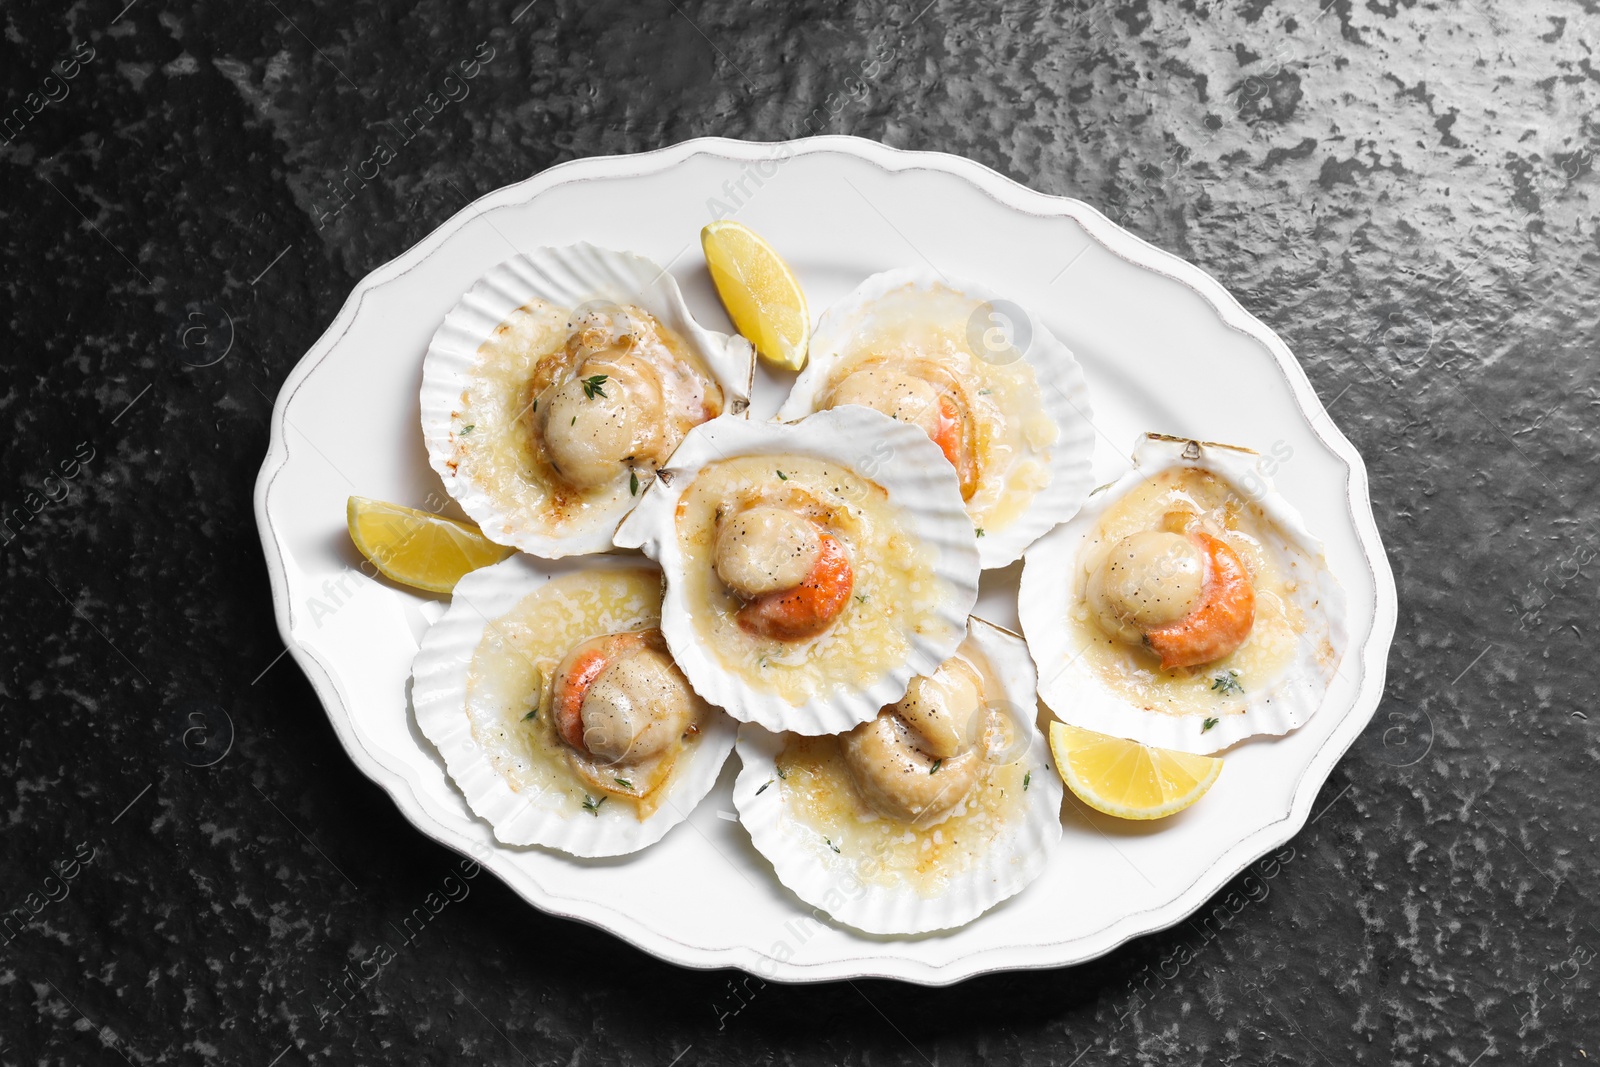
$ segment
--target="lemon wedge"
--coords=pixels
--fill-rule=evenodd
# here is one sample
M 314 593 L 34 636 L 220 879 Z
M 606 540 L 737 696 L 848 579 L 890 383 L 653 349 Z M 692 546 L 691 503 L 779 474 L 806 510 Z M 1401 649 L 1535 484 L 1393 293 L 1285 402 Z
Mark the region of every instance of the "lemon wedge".
M 1074 794 L 1094 809 L 1123 819 L 1150 820 L 1167 817 L 1190 806 L 1207 792 L 1222 771 L 1222 758 L 1200 756 L 1146 745 L 1053 721 L 1050 727 L 1050 744 L 1060 775 Z
M 778 367 L 797 371 L 804 366 L 810 337 L 810 317 L 804 294 L 790 267 L 766 241 L 743 224 L 730 220 L 717 220 L 705 226 L 701 232 L 702 246 L 714 285 L 735 327 L 754 344 L 759 355 Z
M 412 508 L 351 495 L 347 508 L 347 523 L 350 536 L 358 550 L 391 580 L 432 592 L 450 592 L 458 580 L 471 571 L 503 560 L 515 550 L 488 540 L 475 526 Z

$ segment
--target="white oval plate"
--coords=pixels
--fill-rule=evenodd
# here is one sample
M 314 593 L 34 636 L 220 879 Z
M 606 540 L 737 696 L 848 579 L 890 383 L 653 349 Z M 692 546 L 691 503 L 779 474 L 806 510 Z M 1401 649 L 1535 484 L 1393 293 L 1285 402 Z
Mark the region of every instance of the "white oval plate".
M 1363 463 L 1328 417 L 1287 346 L 1204 272 L 1130 235 L 1083 203 L 1033 192 L 972 161 L 940 154 L 902 152 L 857 138 L 825 137 L 775 145 L 704 139 L 645 154 L 574 161 L 483 197 L 359 284 L 329 329 L 300 362 L 280 391 L 255 499 L 281 635 L 320 696 L 345 749 L 425 834 L 475 857 L 540 909 L 595 924 L 652 954 L 689 967 L 739 967 L 773 980 L 806 981 L 878 976 L 944 985 L 987 971 L 1078 963 L 1188 916 L 1242 869 L 1304 826 L 1321 783 L 1376 710 L 1397 612 L 1393 580 L 1372 518 Z M 407 701 L 411 661 L 440 601 L 365 578 L 344 530 L 345 499 L 352 493 L 421 506 L 445 498 L 417 430 L 421 360 L 436 327 L 473 281 L 510 255 L 542 245 L 586 241 L 652 256 L 675 273 L 693 312 L 708 329 L 730 331 L 697 249 L 700 226 L 728 211 L 769 239 L 793 265 L 814 307 L 826 307 L 872 273 L 912 263 L 979 280 L 1031 307 L 1079 358 L 1090 386 L 1097 434 L 1095 485 L 1116 479 L 1129 465 L 1121 450 L 1146 430 L 1247 445 L 1274 459 L 1276 482 L 1326 547 L 1329 564 L 1348 594 L 1349 649 L 1322 709 L 1294 734 L 1231 749 L 1226 772 L 1201 804 L 1157 826 L 1132 826 L 1064 804 L 1065 833 L 1050 870 L 1022 893 L 953 933 L 882 939 L 817 922 L 775 879 L 734 820 L 731 761 L 706 802 L 655 846 L 624 863 L 590 864 L 544 850 L 500 847 L 447 777 L 441 759 L 415 726 Z M 975 613 L 1014 630 L 1017 566 L 986 573 Z M 771 416 L 789 383 L 759 370 L 751 417 Z

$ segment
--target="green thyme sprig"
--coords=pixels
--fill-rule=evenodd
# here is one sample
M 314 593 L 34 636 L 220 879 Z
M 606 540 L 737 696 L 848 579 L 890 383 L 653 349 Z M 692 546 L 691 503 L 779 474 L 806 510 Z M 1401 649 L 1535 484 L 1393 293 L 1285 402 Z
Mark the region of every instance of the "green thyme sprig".
M 1244 694 L 1244 689 L 1238 680 L 1238 671 L 1229 669 L 1226 673 L 1216 676 L 1212 681 L 1211 690 L 1225 695 Z

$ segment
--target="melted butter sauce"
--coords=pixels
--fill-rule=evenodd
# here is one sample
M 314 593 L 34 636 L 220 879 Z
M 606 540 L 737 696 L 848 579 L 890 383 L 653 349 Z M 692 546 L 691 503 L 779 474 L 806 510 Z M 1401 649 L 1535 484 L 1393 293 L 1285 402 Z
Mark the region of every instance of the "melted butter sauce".
M 888 502 L 885 491 L 839 464 L 802 456 L 758 455 L 720 461 L 703 467 L 679 501 L 677 531 L 684 562 L 686 603 L 700 638 L 722 664 L 754 687 L 775 693 L 794 706 L 843 687 L 866 686 L 908 655 L 914 636 L 936 627 L 939 587 L 931 552 L 904 524 L 904 516 Z M 844 543 L 853 572 L 852 596 L 830 628 L 816 638 L 794 641 L 765 639 L 742 630 L 735 617 L 742 602 L 719 581 L 714 569 L 717 516 L 758 503 L 790 506 L 807 514 Z
M 550 580 L 486 627 L 468 670 L 466 705 L 475 740 L 484 748 L 497 772 L 519 793 L 557 797 L 578 814 L 601 802 L 629 805 L 642 820 L 659 806 L 682 752 L 695 742 L 699 730 L 692 730 L 668 757 L 604 767 L 592 760 L 582 768 L 572 749 L 557 736 L 551 711 L 551 682 L 558 663 L 575 644 L 595 636 L 659 626 L 662 582 L 656 569 L 596 570 L 569 574 Z M 696 700 L 699 724 L 710 712 L 705 704 Z
M 1069 648 L 1117 695 L 1146 710 L 1178 715 L 1243 713 L 1253 694 L 1267 693 L 1282 677 L 1307 627 L 1303 612 L 1297 603 L 1298 576 L 1283 547 L 1289 540 L 1259 505 L 1247 500 L 1216 475 L 1196 468 L 1178 467 L 1161 472 L 1137 486 L 1106 511 L 1081 549 L 1068 611 Z M 1256 596 L 1255 622 L 1248 640 L 1232 654 L 1207 665 L 1163 671 L 1155 653 L 1104 633 L 1084 597 L 1088 578 L 1100 565 L 1112 545 L 1132 533 L 1161 529 L 1165 513 L 1176 510 L 1198 512 L 1205 531 L 1229 543 L 1251 574 Z

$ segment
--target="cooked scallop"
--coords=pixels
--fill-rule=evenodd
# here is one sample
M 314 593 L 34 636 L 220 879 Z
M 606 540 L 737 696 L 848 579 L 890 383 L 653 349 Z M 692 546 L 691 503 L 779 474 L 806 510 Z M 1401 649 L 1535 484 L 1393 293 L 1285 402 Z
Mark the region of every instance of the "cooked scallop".
M 582 856 L 618 855 L 647 846 L 684 818 L 713 785 L 734 738 L 729 720 L 692 691 L 659 630 L 662 592 L 660 570 L 638 558 L 602 556 L 566 564 L 519 556 L 462 578 L 445 615 L 426 635 L 414 669 L 413 700 L 419 725 L 444 756 L 450 773 L 476 812 L 494 825 L 497 838 L 509 844 L 542 844 Z
M 694 689 L 738 719 L 812 734 L 846 729 L 875 716 L 883 705 L 900 698 L 917 671 L 931 671 L 959 642 L 978 579 L 975 536 L 963 509 L 954 473 L 922 431 L 859 407 L 846 407 L 788 425 L 719 420 L 692 431 L 645 500 L 616 533 L 618 547 L 640 547 L 663 564 L 669 590 L 661 629 Z
M 1316 541 L 1287 502 L 1264 481 L 1255 452 L 1236 447 L 1146 435 L 1130 475 L 1096 493 L 1080 515 L 1029 550 L 1018 611 L 1044 680 L 1040 695 L 1059 717 L 1073 725 L 1162 747 L 1202 753 L 1218 750 L 1254 733 L 1280 734 L 1299 725 L 1315 710 L 1337 667 L 1343 644 L 1343 596 Z
M 840 736 L 843 760 L 860 801 L 882 815 L 921 827 L 943 820 L 973 792 L 987 761 L 983 747 L 991 730 L 1004 729 L 997 712 L 983 705 L 983 685 L 973 664 L 957 655 L 941 665 L 934 674 L 913 679 L 904 698 L 880 712 L 878 717 Z
M 1024 887 L 1043 870 L 1061 834 L 1062 783 L 1051 767 L 1039 728 L 1033 668 L 1021 638 L 974 618 L 963 644 L 936 669 L 913 680 L 904 697 L 882 708 L 876 717 L 838 736 L 775 735 L 748 724 L 737 741 L 743 768 L 735 787 L 735 802 L 757 848 L 771 861 L 781 881 L 808 903 L 849 925 L 875 933 L 914 933 L 960 926 Z
M 422 419 L 431 462 L 453 496 L 491 539 L 549 558 L 604 550 L 615 527 L 691 428 L 725 413 L 741 414 L 747 405 L 754 358 L 747 341 L 705 331 L 691 318 L 672 276 L 642 257 L 581 245 L 545 249 L 504 262 L 469 291 L 436 334 L 424 363 Z
M 739 595 L 752 598 L 796 588 L 812 573 L 821 557 L 824 533 L 811 519 L 793 510 L 769 505 L 756 505 L 741 510 L 719 521 L 715 541 L 714 567 L 719 579 Z
M 1037 317 L 975 283 L 948 281 L 926 270 L 896 270 L 873 276 L 827 311 L 812 338 L 809 361 L 777 417 L 787 420 L 842 406 L 864 406 L 924 431 L 956 472 L 971 523 L 983 533 L 978 546 L 985 569 L 1013 562 L 1033 540 L 1077 510 L 1088 492 L 1093 439 L 1087 393 L 1077 361 Z
M 612 766 L 634 764 L 663 754 L 695 727 L 699 708 L 685 679 L 668 654 L 658 629 L 605 634 L 580 643 L 569 650 L 553 673 L 551 704 L 556 732 L 579 759 L 599 761 Z M 632 785 L 621 788 L 624 795 L 637 795 Z
M 1102 629 L 1134 644 L 1144 640 L 1149 630 L 1171 625 L 1189 616 L 1201 604 L 1206 578 L 1205 554 L 1191 538 L 1171 532 L 1148 530 L 1129 535 L 1116 542 L 1087 580 L 1086 597 Z

